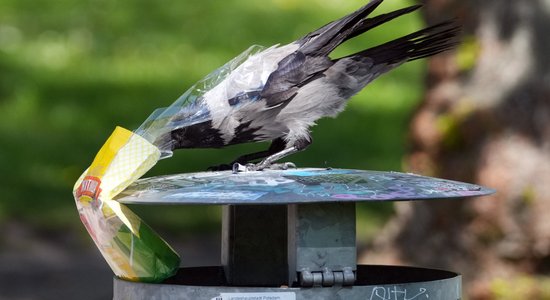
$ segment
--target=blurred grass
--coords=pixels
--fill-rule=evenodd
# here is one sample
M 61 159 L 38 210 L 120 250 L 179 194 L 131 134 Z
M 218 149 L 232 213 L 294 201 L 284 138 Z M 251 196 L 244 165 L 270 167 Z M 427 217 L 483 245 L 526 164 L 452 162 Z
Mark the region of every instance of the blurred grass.
M 219 2 L 212 0 L 196 2 L 168 0 L 152 1 L 63 0 L 42 1 L 2 0 L 0 4 L 0 148 L 0 222 L 15 218 L 39 226 L 57 229 L 80 225 L 71 194 L 73 184 L 117 124 L 129 129 L 137 128 L 155 108 L 169 105 L 194 82 L 253 44 L 269 45 L 277 43 L 288 43 L 330 21 L 354 10 L 367 1 L 277 0 L 262 1 L 248 0 Z M 306 151 L 290 158 L 300 166 L 310 166 L 386 170 L 400 170 L 409 114 L 421 96 L 423 81 L 423 62 L 414 62 L 401 67 L 373 83 L 353 99 L 345 112 L 336 119 L 321 120 L 313 130 L 314 144 Z M 219 209 L 206 207 L 172 208 L 139 207 L 135 209 L 154 227 L 214 230 L 219 222 Z M 226 162 L 243 153 L 254 151 L 267 145 L 256 144 L 235 146 L 220 150 L 188 150 L 176 152 L 174 157 L 160 162 L 148 175 L 153 175 L 203 170 L 208 166 Z M 335 56 L 347 54 L 410 32 L 421 27 L 420 15 L 416 13 L 393 22 L 339 48 Z M 359 215 L 367 232 L 372 232 L 392 212 L 391 205 L 360 205 Z M 413 1 L 393 0 L 383 4 L 378 13 L 414 4 Z
M 524 274 L 526 275 L 521 275 L 511 278 L 505 278 L 497 277 L 493 280 L 489 289 L 491 294 L 490 294 L 489 299 L 507 300 L 522 299 L 536 299 L 545 300 L 550 299 L 550 276 L 534 276 L 531 274 Z

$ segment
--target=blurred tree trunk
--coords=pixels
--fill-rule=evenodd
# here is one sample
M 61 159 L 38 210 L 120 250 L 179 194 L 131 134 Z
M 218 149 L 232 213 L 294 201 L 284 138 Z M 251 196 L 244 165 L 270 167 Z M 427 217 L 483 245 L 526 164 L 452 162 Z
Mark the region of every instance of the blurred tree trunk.
M 431 59 L 428 64 L 427 89 L 424 100 L 412 118 L 410 131 L 411 147 L 406 161 L 408 170 L 421 174 L 477 183 L 499 190 L 495 196 L 469 200 L 403 203 L 397 205 L 397 214 L 375 243 L 373 256 L 367 256 L 367 261 L 383 261 L 382 255 L 390 261 L 454 270 L 464 275 L 465 290 L 471 299 L 491 299 L 501 293 L 498 277 L 507 280 L 526 274 L 543 274 L 550 271 L 550 164 L 550 0 L 427 0 L 425 4 L 425 18 L 431 24 L 454 17 L 464 25 L 462 44 L 457 50 Z M 541 291 L 534 287 L 524 299 L 539 299 Z

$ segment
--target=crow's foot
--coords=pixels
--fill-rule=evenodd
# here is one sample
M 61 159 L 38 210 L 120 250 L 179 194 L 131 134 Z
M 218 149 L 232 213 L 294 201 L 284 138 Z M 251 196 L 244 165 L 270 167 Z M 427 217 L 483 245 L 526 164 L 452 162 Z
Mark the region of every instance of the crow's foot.
M 261 171 L 265 169 L 276 170 L 286 170 L 290 168 L 296 168 L 295 164 L 291 162 L 279 163 L 268 164 L 264 164 L 261 162 L 257 164 L 248 163 L 250 164 L 243 165 L 238 163 L 233 164 L 233 173 L 244 172 L 257 171 Z

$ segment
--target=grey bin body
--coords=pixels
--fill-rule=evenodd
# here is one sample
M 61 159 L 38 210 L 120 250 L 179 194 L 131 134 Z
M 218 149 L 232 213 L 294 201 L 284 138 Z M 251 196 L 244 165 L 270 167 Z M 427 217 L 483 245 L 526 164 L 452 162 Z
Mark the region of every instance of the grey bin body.
M 495 192 L 482 186 L 403 173 L 332 169 L 296 169 L 283 171 L 272 170 L 232 174 L 231 172 L 208 172 L 157 177 L 141 180 L 132 185 L 118 198 L 119 202 L 138 204 L 188 204 L 223 205 L 221 267 L 184 268 L 174 277 L 161 284 L 136 283 L 114 278 L 114 299 L 196 299 L 219 300 L 268 300 L 335 299 L 401 300 L 430 299 L 455 300 L 461 298 L 461 276 L 451 272 L 409 267 L 387 266 L 364 266 L 356 264 L 356 234 L 355 207 L 357 202 L 397 201 L 402 200 L 432 200 L 486 195 Z
M 365 266 L 359 265 L 357 270 L 358 280 L 353 286 L 311 287 L 242 287 L 228 286 L 223 273 L 223 267 L 209 267 L 187 268 L 181 269 L 179 274 L 174 278 L 163 284 L 155 284 L 128 282 L 117 278 L 114 279 L 114 291 L 115 299 L 162 299 L 195 300 L 203 299 L 210 300 L 253 300 L 261 299 L 284 300 L 329 299 L 368 300 L 419 300 L 423 299 L 454 300 L 461 299 L 461 276 L 455 273 L 437 270 L 395 266 Z M 262 293 L 266 298 L 259 298 Z

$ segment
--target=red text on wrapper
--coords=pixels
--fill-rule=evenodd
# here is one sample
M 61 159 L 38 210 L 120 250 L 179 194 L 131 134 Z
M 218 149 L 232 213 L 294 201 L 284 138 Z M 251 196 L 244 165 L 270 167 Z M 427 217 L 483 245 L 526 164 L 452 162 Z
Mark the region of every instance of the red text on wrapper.
M 100 187 L 101 181 L 98 177 L 92 176 L 86 176 L 83 180 L 76 192 L 76 197 L 83 200 L 87 198 L 91 201 L 97 200 L 98 197 L 101 191 Z

